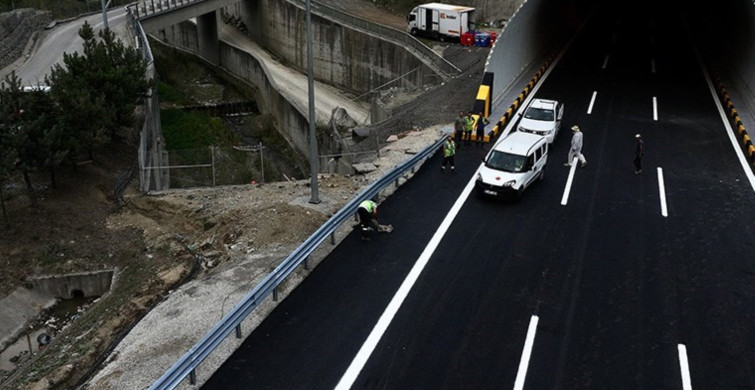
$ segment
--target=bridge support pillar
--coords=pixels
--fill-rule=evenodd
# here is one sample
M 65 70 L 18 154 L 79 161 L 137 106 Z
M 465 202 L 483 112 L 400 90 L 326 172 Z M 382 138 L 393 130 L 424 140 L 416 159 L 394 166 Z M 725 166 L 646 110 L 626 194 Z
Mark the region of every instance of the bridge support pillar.
M 216 11 L 213 11 L 197 17 L 197 29 L 199 54 L 205 59 L 215 65 L 218 65 L 219 59 L 219 47 L 218 24 L 218 15 Z

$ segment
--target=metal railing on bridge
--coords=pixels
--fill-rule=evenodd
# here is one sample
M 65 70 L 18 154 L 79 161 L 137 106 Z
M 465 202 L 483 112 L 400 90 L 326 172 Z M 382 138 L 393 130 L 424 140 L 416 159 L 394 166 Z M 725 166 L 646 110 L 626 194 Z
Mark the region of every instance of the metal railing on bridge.
M 436 71 L 441 73 L 444 78 L 454 77 L 460 74 L 461 70 L 443 57 L 414 37 L 403 31 L 366 20 L 312 0 L 312 12 L 329 19 L 358 30 L 376 35 L 409 49 Z M 137 19 L 159 14 L 208 0 L 143 0 L 129 6 Z M 294 3 L 298 3 L 301 7 L 305 7 L 305 0 L 288 0 Z
M 302 263 L 306 264 L 308 257 L 330 236 L 331 244 L 335 244 L 335 232 L 344 223 L 353 218 L 360 203 L 367 199 L 373 199 L 392 184 L 400 185 L 399 179 L 409 172 L 414 173 L 416 168 L 440 149 L 445 137 L 440 137 L 436 142 L 394 168 L 361 192 L 327 221 L 284 260 L 262 281 L 254 288 L 214 327 L 151 386 L 148 390 L 166 390 L 175 389 L 188 375 L 191 384 L 196 384 L 196 369 L 225 339 L 232 331 L 236 331 L 236 337 L 241 338 L 241 323 L 271 294 L 277 300 L 277 288 Z

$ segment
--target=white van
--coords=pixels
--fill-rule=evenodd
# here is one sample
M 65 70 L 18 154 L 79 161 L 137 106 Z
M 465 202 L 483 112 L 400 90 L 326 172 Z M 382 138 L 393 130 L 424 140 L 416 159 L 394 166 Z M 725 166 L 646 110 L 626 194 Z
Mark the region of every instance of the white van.
M 484 164 L 479 170 L 476 182 L 476 186 L 480 193 L 485 195 L 499 197 L 514 195 L 518 197 L 537 179 L 543 180 L 548 154 L 548 141 L 546 137 L 518 131 L 510 134 L 497 142 L 483 160 Z

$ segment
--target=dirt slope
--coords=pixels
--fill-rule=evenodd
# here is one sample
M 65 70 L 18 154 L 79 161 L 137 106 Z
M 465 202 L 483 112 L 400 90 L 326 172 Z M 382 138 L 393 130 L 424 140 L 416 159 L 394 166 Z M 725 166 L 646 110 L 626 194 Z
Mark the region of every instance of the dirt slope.
M 115 178 L 134 163 L 134 151 L 127 147 L 96 156 L 94 161 L 58 172 L 59 189 L 38 186 L 39 204 L 32 207 L 21 188 L 12 188 L 6 204 L 9 225 L 3 225 L 0 237 L 0 294 L 4 296 L 23 284 L 26 276 L 110 268 L 119 269 L 116 289 L 57 335 L 48 349 L 34 358 L 10 378 L 0 372 L 1 389 L 72 389 L 99 364 L 100 360 L 128 329 L 169 291 L 187 279 L 213 270 L 216 265 L 250 253 L 300 243 L 334 212 L 381 172 L 359 177 L 321 176 L 319 191 L 324 201 L 318 210 L 291 203 L 310 194 L 309 180 L 185 191 L 145 196 L 130 188 L 125 209 L 116 210 L 111 199 Z M 450 124 L 458 111 L 470 109 L 479 83 L 488 49 L 446 45 L 444 52 L 448 59 L 465 71 L 460 77 L 414 96 L 394 96 L 394 117 L 376 126 L 381 137 L 405 132 L 413 128 L 425 129 L 437 124 Z M 430 137 L 407 137 L 391 159 L 407 158 L 403 150 L 429 144 L 437 135 L 433 129 Z M 343 4 L 365 5 L 362 0 L 337 0 Z M 379 162 L 383 170 L 392 167 L 397 161 Z M 46 177 L 34 177 L 35 183 L 46 183 Z M 375 141 L 365 140 L 366 147 L 372 148 Z

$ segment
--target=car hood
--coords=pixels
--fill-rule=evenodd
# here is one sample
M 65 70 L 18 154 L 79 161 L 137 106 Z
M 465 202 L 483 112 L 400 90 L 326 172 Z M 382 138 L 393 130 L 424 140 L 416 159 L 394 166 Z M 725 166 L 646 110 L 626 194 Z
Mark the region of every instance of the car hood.
M 534 120 L 528 119 L 523 117 L 519 124 L 522 127 L 531 130 L 541 131 L 554 130 L 554 122 Z
M 491 169 L 483 165 L 479 170 L 479 174 L 482 182 L 486 184 L 492 185 L 501 186 L 505 183 L 512 180 L 517 181 L 523 176 L 523 172 L 509 172 Z

